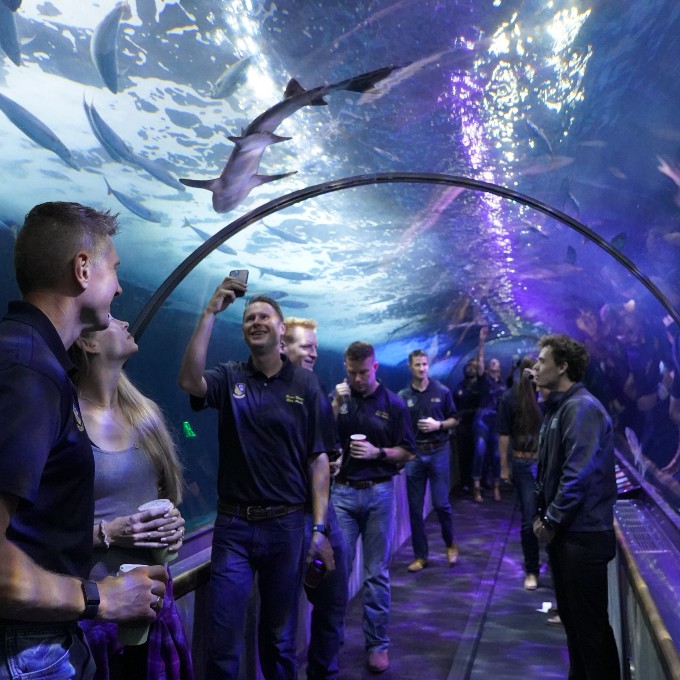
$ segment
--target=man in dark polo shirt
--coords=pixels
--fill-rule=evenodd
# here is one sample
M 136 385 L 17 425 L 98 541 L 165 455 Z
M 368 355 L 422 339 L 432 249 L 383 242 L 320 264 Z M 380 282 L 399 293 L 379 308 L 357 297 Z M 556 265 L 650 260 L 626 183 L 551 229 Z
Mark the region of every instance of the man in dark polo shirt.
M 297 612 L 302 576 L 305 502 L 310 498 L 315 527 L 308 555 L 321 558 L 329 571 L 334 569 L 333 554 L 325 534 L 329 477 L 329 468 L 324 429 L 323 393 L 314 373 L 294 366 L 280 351 L 285 326 L 280 308 L 274 300 L 261 296 L 247 300 L 241 331 L 251 353 L 248 362 L 227 361 L 206 372 L 206 354 L 216 315 L 230 306 L 247 285 L 229 276 L 219 285 L 201 316 L 187 348 L 179 375 L 180 386 L 192 395 L 192 408 L 212 407 L 219 410 L 218 512 L 214 526 L 211 571 L 213 605 L 209 635 L 207 679 L 237 679 L 248 598 L 256 572 L 260 594 L 259 655 L 264 678 L 280 680 L 296 678 L 296 636 Z
M 88 580 L 93 542 L 94 505 L 93 496 L 94 464 L 91 446 L 80 415 L 76 390 L 69 376 L 72 366 L 66 351 L 83 331 L 107 328 L 112 299 L 121 292 L 117 277 L 118 255 L 111 238 L 118 231 L 115 217 L 75 203 L 54 202 L 38 205 L 29 212 L 15 242 L 15 274 L 23 300 L 10 303 L 8 313 L 0 323 L 0 537 L 0 680 L 17 677 L 89 679 L 95 674 L 91 655 L 76 622 L 80 617 L 115 620 L 155 618 L 154 607 L 161 607 L 167 575 L 163 567 L 140 568 L 121 578 L 108 578 L 96 583 Z
M 456 411 L 450 390 L 439 382 L 429 377 L 429 362 L 427 354 L 420 348 L 409 353 L 409 367 L 412 378 L 410 384 L 398 393 L 407 403 L 416 439 L 415 460 L 408 462 L 406 466 L 408 500 L 413 549 L 415 558 L 408 566 L 408 572 L 419 572 L 428 564 L 428 544 L 423 517 L 424 501 L 428 479 L 433 505 L 439 521 L 446 549 L 447 563 L 452 566 L 458 561 L 458 549 L 454 542 L 451 504 L 449 499 L 450 487 L 450 430 L 457 425 Z
M 414 440 L 408 410 L 402 399 L 382 385 L 375 377 L 378 367 L 373 346 L 364 342 L 353 342 L 344 354 L 347 379 L 336 386 L 332 403 L 343 453 L 343 463 L 339 475 L 335 478 L 331 500 L 347 543 L 349 566 L 353 564 L 357 538 L 361 536 L 365 575 L 362 598 L 364 608 L 363 625 L 369 670 L 378 673 L 388 669 L 390 595 L 389 566 L 395 514 L 393 476 L 399 472 L 399 465 L 413 458 Z
M 329 503 L 327 519 L 329 541 L 333 550 L 335 570 L 326 576 L 314 587 L 305 586 L 306 595 L 312 607 L 309 644 L 307 654 L 308 665 L 306 671 L 306 680 L 336 680 L 339 676 L 339 654 L 344 638 L 344 623 L 348 599 L 347 550 L 343 533 L 338 524 L 333 507 Z M 283 350 L 293 364 L 313 371 L 318 355 L 317 323 L 311 319 L 288 317 L 285 321 L 286 331 L 283 337 Z M 327 451 L 334 452 L 337 448 L 335 424 L 328 404 L 329 418 L 327 425 Z M 305 542 L 309 544 L 312 533 L 313 518 L 307 514 Z M 337 471 L 339 464 L 334 455 L 333 467 Z

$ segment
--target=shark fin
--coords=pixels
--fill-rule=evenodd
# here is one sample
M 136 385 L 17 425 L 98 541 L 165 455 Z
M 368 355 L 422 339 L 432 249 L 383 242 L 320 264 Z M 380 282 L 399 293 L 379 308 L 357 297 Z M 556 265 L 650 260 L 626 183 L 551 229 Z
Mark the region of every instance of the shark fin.
M 204 180 L 197 180 L 182 178 L 178 179 L 183 185 L 192 187 L 196 188 L 200 188 L 212 191 L 216 179 Z
M 273 175 L 255 175 L 252 180 L 256 180 L 258 185 L 278 180 L 289 176 L 297 173 L 297 171 L 291 171 L 293 172 L 284 173 Z

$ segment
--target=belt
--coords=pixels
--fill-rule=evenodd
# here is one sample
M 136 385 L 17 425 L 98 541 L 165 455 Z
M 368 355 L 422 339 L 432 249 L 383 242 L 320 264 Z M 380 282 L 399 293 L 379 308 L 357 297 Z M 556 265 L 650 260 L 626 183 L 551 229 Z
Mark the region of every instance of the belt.
M 513 458 L 517 460 L 533 461 L 538 459 L 538 452 L 513 451 L 512 454 Z
M 238 517 L 250 521 L 262 521 L 276 518 L 284 516 L 303 509 L 304 505 L 297 505 L 265 506 L 243 505 L 233 505 L 218 501 L 217 508 L 219 513 Z
M 416 441 L 416 448 L 424 452 L 430 452 L 439 449 L 443 447 L 447 444 L 447 441 L 435 442 L 425 442 L 421 443 Z
M 392 476 L 388 476 L 367 480 L 356 481 L 350 480 L 341 480 L 336 478 L 334 481 L 336 484 L 345 485 L 358 490 L 367 489 L 379 484 L 388 482 L 392 480 Z

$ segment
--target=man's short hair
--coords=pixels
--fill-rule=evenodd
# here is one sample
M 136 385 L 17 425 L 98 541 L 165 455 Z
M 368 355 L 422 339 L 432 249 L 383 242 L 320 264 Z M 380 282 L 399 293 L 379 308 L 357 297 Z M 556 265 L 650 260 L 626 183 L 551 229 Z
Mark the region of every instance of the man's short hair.
M 589 360 L 589 356 L 586 348 L 583 344 L 564 334 L 550 334 L 541 337 L 538 342 L 539 349 L 550 348 L 552 352 L 552 357 L 557 365 L 567 362 L 567 376 L 571 381 L 576 382 L 582 380 L 588 365 Z
M 425 357 L 429 362 L 429 357 L 425 351 L 421 349 L 415 349 L 409 353 L 408 358 L 409 365 L 411 365 L 416 357 Z
M 24 223 L 17 236 L 14 251 L 14 264 L 16 281 L 22 294 L 53 288 L 69 272 L 73 258 L 81 250 L 88 252 L 96 264 L 102 258 L 107 239 L 118 233 L 117 214 L 113 215 L 108 211 L 103 212 L 74 202 L 46 202 L 36 206 L 26 215 Z
M 355 341 L 348 346 L 345 351 L 344 356 L 345 361 L 349 361 L 362 362 L 370 358 L 373 360 L 375 359 L 375 351 L 373 346 L 367 342 L 359 341 Z
M 263 295 L 258 295 L 247 299 L 246 304 L 244 311 L 243 318 L 245 318 L 245 315 L 249 307 L 253 304 L 259 302 L 267 304 L 272 307 L 275 311 L 281 322 L 284 320 L 284 316 L 278 303 L 273 299 L 267 296 Z
M 315 320 L 311 319 L 295 317 L 288 317 L 283 320 L 286 327 L 286 331 L 282 339 L 287 343 L 293 341 L 292 328 L 299 327 L 309 330 L 316 331 L 318 326 L 317 322 Z

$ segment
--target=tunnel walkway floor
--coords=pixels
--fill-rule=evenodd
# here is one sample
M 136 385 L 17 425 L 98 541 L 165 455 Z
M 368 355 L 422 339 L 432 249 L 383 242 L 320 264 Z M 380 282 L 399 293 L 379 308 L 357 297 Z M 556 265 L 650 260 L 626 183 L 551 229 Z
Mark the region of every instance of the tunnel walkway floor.
M 555 603 L 548 568 L 543 563 L 537 591 L 526 591 L 523 587 L 524 575 L 519 533 L 519 515 L 513 488 L 505 487 L 502 502 L 494 502 L 488 491 L 482 504 L 475 503 L 470 496 L 453 496 L 454 532 L 460 551 L 459 563 L 452 568 L 447 565 L 436 515 L 433 511 L 425 521 L 431 553 L 428 567 L 414 575 L 406 570 L 413 557 L 409 539 L 395 554 L 391 566 L 392 601 L 390 631 L 390 668 L 378 676 L 365 667 L 366 656 L 361 626 L 362 610 L 360 596 L 353 598 L 348 612 L 345 644 L 341 653 L 339 680 L 362 680 L 379 677 L 383 680 L 478 680 L 491 677 L 497 680 L 521 680 L 565 678 L 569 672 L 564 627 L 547 625 L 546 603 Z M 303 663 L 300 678 L 305 679 Z M 542 563 L 547 559 L 542 551 Z

